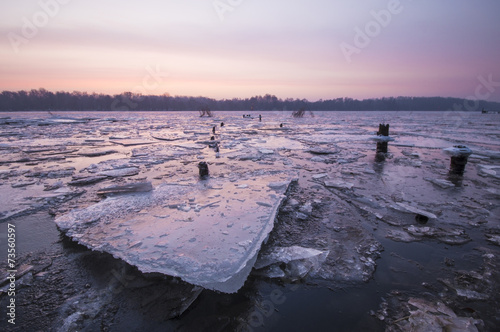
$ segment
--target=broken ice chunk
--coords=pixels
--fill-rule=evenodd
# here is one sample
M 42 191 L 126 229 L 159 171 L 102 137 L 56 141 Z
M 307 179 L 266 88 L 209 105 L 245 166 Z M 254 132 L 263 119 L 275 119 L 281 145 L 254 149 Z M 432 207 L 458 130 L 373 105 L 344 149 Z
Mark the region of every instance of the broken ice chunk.
M 409 150 L 401 150 L 402 154 L 408 157 L 416 158 L 420 158 L 420 154 L 417 152 Z
M 195 143 L 186 143 L 182 144 L 177 144 L 174 146 L 186 149 L 201 150 L 206 148 L 206 145 L 199 144 Z
M 274 189 L 274 190 L 278 190 L 283 189 L 283 188 L 288 186 L 288 182 L 270 182 L 268 185 L 268 187 Z
M 333 180 L 328 180 L 323 182 L 326 187 L 329 187 L 339 189 L 350 189 L 355 185 L 352 183 L 339 181 Z
M 300 207 L 299 211 L 307 215 L 310 215 L 312 212 L 313 208 L 311 202 L 307 202 L 307 203 Z
M 36 181 L 27 181 L 23 182 L 19 182 L 11 184 L 11 187 L 14 188 L 19 188 L 26 187 L 32 185 L 36 183 Z
M 113 139 L 115 140 L 110 140 L 109 142 L 117 144 L 124 146 L 131 146 L 140 145 L 153 144 L 157 142 L 155 141 L 140 139 L 123 139 L 119 140 L 117 139 Z
M 335 154 L 339 152 L 338 150 L 333 150 L 317 148 L 313 148 L 306 151 L 307 152 L 312 153 L 310 154 L 322 155 Z
M 187 282 L 207 288 L 229 293 L 236 292 L 244 283 L 253 266 L 262 243 L 266 239 L 273 228 L 276 215 L 291 182 L 290 176 L 284 173 L 269 175 L 246 173 L 239 175 L 240 184 L 248 184 L 254 189 L 251 193 L 245 189 L 240 197 L 234 197 L 234 184 L 228 178 L 208 179 L 209 185 L 202 181 L 194 182 L 190 185 L 180 184 L 164 184 L 150 192 L 136 193 L 108 198 L 86 208 L 72 211 L 56 219 L 59 229 L 78 242 L 92 249 L 107 252 L 135 266 L 144 273 L 156 272 L 178 277 Z M 178 204 L 178 202 L 186 202 L 194 196 L 201 207 L 195 213 L 189 204 Z M 283 184 L 275 189 L 277 194 L 269 195 L 268 183 L 279 183 Z M 221 198 L 216 202 L 208 200 L 216 195 Z M 255 208 L 257 204 L 264 202 L 266 208 Z M 168 234 L 168 242 L 161 238 Z M 155 217 L 169 215 L 168 219 Z M 221 201 L 225 203 L 220 205 L 214 204 Z M 244 205 L 239 199 L 245 198 Z
M 96 183 L 104 180 L 108 178 L 107 176 L 103 175 L 98 175 L 96 176 L 90 176 L 82 178 L 77 178 L 69 182 L 68 185 L 79 186 L 83 186 Z
M 500 246 L 500 231 L 492 229 L 490 230 L 489 230 L 487 234 L 485 234 L 486 237 L 488 241 L 492 243 Z
M 411 236 L 420 237 L 434 238 L 441 242 L 452 245 L 459 245 L 464 244 L 471 241 L 470 237 L 466 234 L 464 230 L 459 228 L 455 228 L 447 229 L 431 227 L 418 227 L 413 225 L 404 228 Z
M 500 190 L 498 189 L 493 188 L 489 188 L 485 190 L 491 194 L 498 196 L 500 196 Z
M 136 192 L 147 192 L 153 190 L 152 184 L 149 182 L 142 182 L 138 183 L 132 183 L 124 185 L 116 186 L 112 186 L 100 189 L 96 193 L 102 195 L 109 194 L 129 193 Z
M 394 323 L 398 328 L 398 330 L 419 332 L 436 331 L 468 331 L 473 332 L 478 330 L 475 325 L 481 325 L 482 322 L 469 317 L 459 317 L 449 308 L 442 303 L 439 302 L 436 304 L 420 299 L 414 298 L 410 298 L 408 302 L 411 305 L 417 308 L 416 310 L 410 310 L 410 315 L 402 319 L 397 319 Z
M 285 277 L 292 280 L 302 279 L 309 273 L 313 271 L 318 271 L 330 252 L 328 251 L 322 251 L 310 248 L 306 248 L 298 246 L 292 246 L 290 247 L 278 247 L 274 248 L 269 252 L 261 255 L 255 264 L 255 268 L 258 269 L 269 267 L 266 271 L 265 276 L 272 278 L 277 277 Z M 277 265 L 283 264 L 282 263 L 286 264 L 285 271 L 281 270 Z
M 103 171 L 97 174 L 99 175 L 103 175 L 111 177 L 122 177 L 131 176 L 139 174 L 139 168 L 135 167 L 129 167 L 125 168 L 120 168 L 109 170 Z
M 413 236 L 404 231 L 396 230 L 389 230 L 387 233 L 386 237 L 393 240 L 393 241 L 402 242 L 412 242 L 419 241 L 422 239 Z
M 55 190 L 60 188 L 64 185 L 62 181 L 58 181 L 52 184 L 46 184 L 45 183 L 44 188 L 45 186 L 44 191 L 48 191 Z
M 278 247 L 274 248 L 269 252 L 260 256 L 254 267 L 258 269 L 277 263 L 288 263 L 294 260 L 307 259 L 315 258 L 319 261 L 324 261 L 329 252 L 330 251 L 322 251 L 310 248 L 307 248 L 299 246 L 293 246 L 289 247 Z
M 103 156 L 105 155 L 117 153 L 119 151 L 113 150 L 98 150 L 92 149 L 94 150 L 80 151 L 78 154 L 82 156 L 89 157 L 94 157 Z
M 443 179 L 438 179 L 424 178 L 424 180 L 428 181 L 441 188 L 446 189 L 455 187 L 455 185 L 450 181 Z
M 287 277 L 284 271 L 277 265 L 272 265 L 259 270 L 256 270 L 254 273 L 255 275 L 273 279 L 283 278 Z
M 500 166 L 489 165 L 485 165 L 479 164 L 478 167 L 478 174 L 481 176 L 486 177 L 490 176 L 495 178 L 500 179 Z
M 385 142 L 394 141 L 395 139 L 393 137 L 389 136 L 372 136 L 371 139 L 378 142 Z
M 418 215 L 422 215 L 430 219 L 435 219 L 438 217 L 437 216 L 431 213 L 409 205 L 399 202 L 397 202 L 396 205 L 391 205 L 390 207 L 396 210 L 407 213 L 413 213 Z
M 315 156 L 310 159 L 310 160 L 314 162 L 325 162 L 326 159 L 318 156 Z
M 476 155 L 487 157 L 488 157 L 492 159 L 500 159 L 500 151 L 484 150 L 475 150 L 474 153 Z

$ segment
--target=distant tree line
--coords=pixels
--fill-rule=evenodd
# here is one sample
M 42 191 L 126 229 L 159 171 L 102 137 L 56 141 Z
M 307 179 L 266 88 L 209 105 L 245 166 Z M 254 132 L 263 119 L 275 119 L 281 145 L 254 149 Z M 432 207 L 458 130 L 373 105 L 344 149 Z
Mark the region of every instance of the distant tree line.
M 484 101 L 469 101 L 458 98 L 430 97 L 393 97 L 358 100 L 350 98 L 338 98 L 311 102 L 305 99 L 281 99 L 269 94 L 242 99 L 238 98 L 218 100 L 204 97 L 172 96 L 168 94 L 158 95 L 143 95 L 126 92 L 115 95 L 111 95 L 81 92 L 51 92 L 44 89 L 35 89 L 28 91 L 3 91 L 0 95 L 0 111 L 159 111 L 197 111 L 205 109 L 214 111 L 219 110 L 256 110 L 287 110 L 291 111 L 300 110 L 314 111 L 321 110 L 355 111 L 360 110 L 403 111 L 416 111 L 420 110 L 431 111 L 445 111 L 449 110 L 462 111 L 479 111 L 483 109 L 500 110 L 500 103 Z

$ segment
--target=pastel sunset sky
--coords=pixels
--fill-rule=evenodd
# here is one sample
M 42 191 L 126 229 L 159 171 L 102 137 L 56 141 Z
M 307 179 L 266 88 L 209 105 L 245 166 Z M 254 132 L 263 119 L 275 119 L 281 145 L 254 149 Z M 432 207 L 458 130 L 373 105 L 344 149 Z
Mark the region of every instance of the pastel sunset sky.
M 16 91 L 43 88 L 52 91 L 82 91 L 113 94 L 129 91 L 146 94 L 162 94 L 198 96 L 217 98 L 243 98 L 270 93 L 282 98 L 304 98 L 311 100 L 349 97 L 358 99 L 395 96 L 418 96 L 473 97 L 480 82 L 479 77 L 496 82 L 500 82 L 500 0 L 360 0 L 356 1 L 324 0 L 295 1 L 273 0 L 152 0 L 134 1 L 26 0 L 0 2 L 0 90 Z M 489 101 L 500 101 L 500 83 L 494 83 L 488 96 Z

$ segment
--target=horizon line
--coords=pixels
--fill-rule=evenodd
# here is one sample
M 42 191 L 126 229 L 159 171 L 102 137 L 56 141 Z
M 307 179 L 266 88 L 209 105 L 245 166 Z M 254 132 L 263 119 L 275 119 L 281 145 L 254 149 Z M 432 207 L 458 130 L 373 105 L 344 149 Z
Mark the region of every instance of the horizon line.
M 167 91 L 162 94 L 145 94 L 128 91 L 124 91 L 120 93 L 112 94 L 101 92 L 91 91 L 93 92 L 75 90 L 71 91 L 67 90 L 59 90 L 55 91 L 44 88 L 40 88 L 36 89 L 32 88 L 33 89 L 9 90 L 2 90 L 0 93 L 9 92 L 13 93 L 37 91 L 46 91 L 54 94 L 57 93 L 77 93 L 91 95 L 97 95 L 114 97 L 126 94 L 132 94 L 133 96 L 148 97 L 152 96 L 157 97 L 174 97 L 203 98 L 216 100 L 220 101 L 225 100 L 242 99 L 240 100 L 250 99 L 256 97 L 264 97 L 268 95 L 272 97 L 275 97 L 279 100 L 285 101 L 288 99 L 298 100 L 302 101 L 305 100 L 312 103 L 322 101 L 341 99 L 350 99 L 359 101 L 389 98 L 435 98 L 452 99 L 467 100 L 483 102 L 487 102 L 500 103 L 500 101 L 494 101 L 482 99 L 470 99 L 461 97 L 443 96 L 436 95 L 432 96 L 405 96 L 401 95 L 397 96 L 367 97 L 360 99 L 347 96 L 339 97 L 320 98 L 316 100 L 312 101 L 306 98 L 290 97 L 282 98 L 270 93 L 268 93 L 261 95 L 256 95 L 249 97 L 242 97 L 218 98 L 199 95 L 171 95 Z

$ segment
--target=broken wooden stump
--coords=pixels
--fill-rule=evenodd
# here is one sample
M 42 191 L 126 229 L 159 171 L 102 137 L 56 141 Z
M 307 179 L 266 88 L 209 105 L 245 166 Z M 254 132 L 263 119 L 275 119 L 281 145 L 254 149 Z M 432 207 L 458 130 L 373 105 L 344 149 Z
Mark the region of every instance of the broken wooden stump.
M 200 162 L 198 165 L 199 171 L 199 175 L 201 179 L 205 178 L 209 176 L 209 172 L 208 165 L 206 162 Z
M 450 164 L 450 169 L 449 173 L 455 175 L 463 175 L 464 171 L 465 171 L 465 167 L 468 161 L 468 157 L 473 153 L 467 146 L 461 145 L 457 145 L 443 150 L 448 154 L 451 155 Z
M 389 124 L 379 124 L 379 129 L 377 133 L 377 136 L 389 136 Z

